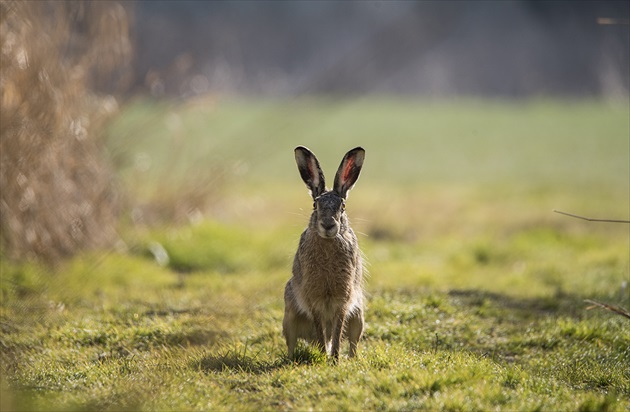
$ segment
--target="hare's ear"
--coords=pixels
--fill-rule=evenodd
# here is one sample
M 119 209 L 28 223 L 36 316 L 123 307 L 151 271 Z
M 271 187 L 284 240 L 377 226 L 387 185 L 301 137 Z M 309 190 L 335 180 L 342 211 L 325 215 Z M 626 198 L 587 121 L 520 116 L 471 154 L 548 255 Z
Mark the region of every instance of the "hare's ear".
M 333 189 L 338 195 L 345 199 L 349 190 L 351 190 L 358 179 L 363 163 L 365 155 L 364 148 L 358 147 L 349 151 L 344 157 L 336 174 Z
M 295 157 L 300 174 L 302 179 L 310 190 L 312 198 L 314 199 L 320 195 L 325 191 L 325 183 L 324 176 L 316 156 L 307 148 L 299 145 L 295 150 Z

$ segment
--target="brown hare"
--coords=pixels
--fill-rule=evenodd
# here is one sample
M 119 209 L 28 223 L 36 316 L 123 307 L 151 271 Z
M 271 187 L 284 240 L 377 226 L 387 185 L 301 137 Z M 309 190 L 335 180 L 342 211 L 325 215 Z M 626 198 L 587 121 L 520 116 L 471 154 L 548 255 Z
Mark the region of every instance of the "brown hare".
M 300 146 L 295 149 L 295 157 L 301 177 L 309 189 L 314 202 L 313 209 L 308 226 L 302 233 L 294 260 L 291 279 L 287 282 L 285 290 L 285 312 L 283 322 L 283 332 L 288 348 L 288 357 L 293 358 L 298 337 L 305 339 L 331 355 L 334 360 L 338 360 L 341 339 L 345 334 L 349 341 L 349 356 L 354 358 L 364 327 L 363 267 L 362 258 L 357 239 L 349 224 L 345 209 L 345 200 L 358 178 L 364 161 L 365 152 L 360 146 L 346 153 L 337 171 L 332 190 L 326 190 L 324 176 L 316 157 L 308 148 Z

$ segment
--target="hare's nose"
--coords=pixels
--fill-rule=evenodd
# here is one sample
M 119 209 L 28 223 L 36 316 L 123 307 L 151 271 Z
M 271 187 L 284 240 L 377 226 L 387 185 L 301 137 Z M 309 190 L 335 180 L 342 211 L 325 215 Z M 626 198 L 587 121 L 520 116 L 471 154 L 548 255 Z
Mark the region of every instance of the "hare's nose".
M 335 228 L 336 225 L 334 221 L 323 221 L 321 224 L 322 228 L 327 231 L 329 231 Z

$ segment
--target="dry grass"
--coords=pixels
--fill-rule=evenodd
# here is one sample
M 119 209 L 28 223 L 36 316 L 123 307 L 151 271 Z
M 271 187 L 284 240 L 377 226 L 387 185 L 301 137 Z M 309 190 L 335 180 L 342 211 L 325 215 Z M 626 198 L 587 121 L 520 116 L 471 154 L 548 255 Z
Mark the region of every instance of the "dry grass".
M 51 261 L 70 255 L 81 248 L 102 246 L 116 237 L 113 227 L 119 204 L 111 168 L 102 151 L 102 124 L 117 108 L 115 97 L 99 95 L 94 90 L 117 92 L 129 81 L 127 67 L 131 54 L 126 10 L 117 2 L 32 2 L 2 1 L 0 5 L 0 41 L 2 78 L 0 90 L 2 108 L 0 120 L 1 191 L 0 198 L 2 253 L 13 258 L 38 258 Z

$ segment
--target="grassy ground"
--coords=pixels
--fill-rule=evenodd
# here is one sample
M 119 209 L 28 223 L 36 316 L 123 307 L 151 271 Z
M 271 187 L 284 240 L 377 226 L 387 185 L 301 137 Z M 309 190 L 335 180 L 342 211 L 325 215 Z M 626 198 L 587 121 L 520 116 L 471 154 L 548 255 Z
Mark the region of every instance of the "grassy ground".
M 203 101 L 176 107 L 140 102 L 128 107 L 110 130 L 109 150 L 130 199 L 139 205 L 123 220 L 120 245 L 106 253 L 85 253 L 52 269 L 2 260 L 1 309 L 2 409 L 45 410 L 307 410 L 423 409 L 478 410 L 628 410 L 630 403 L 630 331 L 628 320 L 601 309 L 588 310 L 587 298 L 629 308 L 630 238 L 627 225 L 587 223 L 552 213 L 553 207 L 596 217 L 627 219 L 630 199 L 630 152 L 628 109 L 594 102 L 450 102 L 301 100 L 289 103 Z M 299 143 L 313 148 L 330 178 L 345 151 L 359 144 L 367 151 L 364 172 L 348 202 L 348 211 L 368 261 L 366 331 L 357 360 L 343 359 L 337 367 L 306 346 L 301 346 L 297 363 L 287 360 L 281 332 L 282 294 L 297 241 L 310 213 L 310 202 L 295 167 L 291 150 Z M 163 224 L 179 215 L 180 225 Z M 137 223 L 158 223 L 150 228 Z

